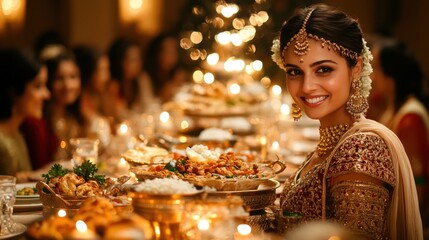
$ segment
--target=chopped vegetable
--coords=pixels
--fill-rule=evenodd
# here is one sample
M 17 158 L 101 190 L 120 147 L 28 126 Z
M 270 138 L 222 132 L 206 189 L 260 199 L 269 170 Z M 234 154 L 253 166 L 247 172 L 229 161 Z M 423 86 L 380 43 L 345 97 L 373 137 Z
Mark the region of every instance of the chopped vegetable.
M 176 160 L 171 160 L 173 161 L 168 162 L 165 166 L 164 168 L 172 172 L 176 172 L 177 170 L 176 164 Z

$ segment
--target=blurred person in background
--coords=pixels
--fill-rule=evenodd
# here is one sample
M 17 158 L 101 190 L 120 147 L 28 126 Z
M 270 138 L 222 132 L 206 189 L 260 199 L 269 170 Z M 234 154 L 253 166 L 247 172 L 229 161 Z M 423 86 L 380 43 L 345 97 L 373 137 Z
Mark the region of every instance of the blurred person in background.
M 27 143 L 30 147 L 30 155 L 34 165 L 41 166 L 53 161 L 66 159 L 70 158 L 72 149 L 69 145 L 69 139 L 77 137 L 84 136 L 83 127 L 85 123 L 84 117 L 81 113 L 80 108 L 80 100 L 81 86 L 80 73 L 73 54 L 66 52 L 45 61 L 48 72 L 48 80 L 47 84 L 48 88 L 51 93 L 51 97 L 45 107 L 42 120 L 36 119 L 30 119 L 26 120 L 23 127 L 24 133 Z M 39 139 L 43 135 L 47 136 L 47 141 L 41 143 Z
M 30 161 L 26 143 L 20 130 L 19 129 L 25 118 L 31 117 L 41 119 L 43 114 L 43 103 L 51 96 L 46 86 L 47 80 L 47 72 L 46 67 L 42 67 L 38 62 L 22 52 L 16 49 L 1 49 L 0 52 L 0 174 L 11 175 L 17 176 L 19 181 L 25 179 L 25 172 L 33 169 Z M 43 142 L 43 139 L 38 140 Z
M 34 49 L 35 55 L 39 60 L 43 62 L 48 59 L 52 58 L 60 54 L 60 53 L 64 53 L 67 49 L 66 45 L 64 41 L 58 32 L 50 30 L 51 31 L 46 31 L 41 33 L 37 38 L 34 45 Z
M 181 68 L 179 60 L 179 48 L 178 41 L 175 36 L 168 34 L 161 34 L 154 38 L 149 45 L 146 54 L 144 67 L 150 78 L 152 83 L 154 96 L 158 98 L 161 103 L 171 101 L 176 93 L 186 81 L 187 76 L 183 68 Z
M 81 45 L 74 48 L 73 50 L 80 72 L 82 87 L 82 101 L 84 112 L 89 115 L 104 115 L 104 110 L 103 101 L 110 78 L 109 63 L 109 59 L 104 55 L 93 48 Z
M 153 97 L 151 93 L 152 89 L 150 82 L 146 76 L 145 78 L 142 72 L 142 56 L 141 47 L 136 43 L 127 39 L 119 38 L 113 42 L 109 49 L 108 53 L 110 65 L 110 72 L 112 79 L 108 86 L 109 100 L 107 104 L 110 108 L 107 113 L 109 116 L 113 116 L 117 122 L 127 117 L 126 115 L 131 111 L 134 112 L 143 112 L 147 104 L 151 101 Z
M 107 119 L 105 118 L 107 110 L 109 106 L 106 106 L 106 99 L 110 97 L 105 93 L 110 80 L 109 61 L 108 57 L 95 49 L 89 46 L 80 45 L 75 47 L 73 50 L 80 73 L 82 87 L 81 100 L 81 111 L 83 115 L 88 121 L 89 124 L 87 132 L 87 136 L 91 137 L 92 136 L 100 139 L 103 145 L 107 145 L 110 137 L 110 125 Z
M 428 177 L 429 169 L 429 127 L 428 100 L 425 90 L 423 72 L 417 59 L 408 47 L 403 43 L 395 39 L 387 38 L 376 38 L 373 42 L 372 51 L 374 55 L 373 66 L 374 71 L 372 75 L 374 92 L 377 93 L 386 104 L 378 120 L 396 133 L 404 146 L 411 164 L 418 192 L 420 206 L 422 215 L 428 215 L 429 197 Z M 423 217 L 424 223 L 428 224 L 429 217 Z

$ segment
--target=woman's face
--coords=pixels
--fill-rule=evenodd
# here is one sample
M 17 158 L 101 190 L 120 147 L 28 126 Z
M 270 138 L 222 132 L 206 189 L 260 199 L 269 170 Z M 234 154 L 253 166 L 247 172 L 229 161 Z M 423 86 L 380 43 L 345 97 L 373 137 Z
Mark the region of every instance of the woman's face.
M 290 44 L 285 55 L 286 75 L 286 84 L 289 92 L 293 99 L 306 114 L 310 118 L 320 120 L 322 126 L 326 126 L 333 125 L 350 121 L 351 116 L 347 112 L 345 106 L 350 94 L 351 84 L 353 77 L 357 77 L 360 70 L 356 68 L 350 69 L 347 64 L 346 59 L 341 56 L 336 52 L 327 48 L 322 48 L 321 43 L 313 39 L 309 39 L 310 49 L 307 54 L 303 56 L 299 56 L 294 53 L 294 41 Z M 302 63 L 299 59 L 303 59 Z
M 66 106 L 71 104 L 75 102 L 79 95 L 81 90 L 81 83 L 79 70 L 75 62 L 71 60 L 66 60 L 59 63 L 57 71 L 54 78 L 52 89 L 52 93 L 55 103 Z
M 137 46 L 133 46 L 127 49 L 123 63 L 123 67 L 124 79 L 129 80 L 134 79 L 138 77 L 142 69 L 142 64 L 140 48 L 137 47 Z
M 101 56 L 103 57 L 100 57 L 97 63 L 95 71 L 92 79 L 92 83 L 95 90 L 99 92 L 103 91 L 106 85 L 110 78 L 109 63 L 109 59 L 105 56 Z
M 42 67 L 39 72 L 37 76 L 25 86 L 24 94 L 17 99 L 16 105 L 15 109 L 18 113 L 26 118 L 30 117 L 31 118 L 41 118 L 43 114 L 43 104 L 45 100 L 49 99 L 50 95 L 49 91 L 46 86 L 47 80 L 47 71 L 46 67 Z

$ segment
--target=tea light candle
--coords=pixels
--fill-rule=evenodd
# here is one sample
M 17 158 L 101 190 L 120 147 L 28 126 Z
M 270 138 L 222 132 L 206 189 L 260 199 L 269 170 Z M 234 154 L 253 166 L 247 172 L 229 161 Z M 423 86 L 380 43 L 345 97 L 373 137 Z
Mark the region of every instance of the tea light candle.
M 75 240 L 85 240 L 89 239 L 93 240 L 97 240 L 100 238 L 99 237 L 95 232 L 90 229 L 88 229 L 86 224 L 84 221 L 80 220 L 79 219 L 76 223 L 76 227 L 66 238 L 66 239 Z
M 129 128 L 127 124 L 125 123 L 121 123 L 117 130 L 117 134 L 120 135 L 122 135 L 123 136 L 128 134 L 129 130 Z
M 254 238 L 253 234 L 250 232 L 252 231 L 251 227 L 247 224 L 241 224 L 237 226 L 237 232 L 234 233 L 234 240 L 253 240 Z
M 61 217 L 61 218 L 66 216 L 67 214 L 65 210 L 64 209 L 60 209 L 57 213 L 58 216 Z

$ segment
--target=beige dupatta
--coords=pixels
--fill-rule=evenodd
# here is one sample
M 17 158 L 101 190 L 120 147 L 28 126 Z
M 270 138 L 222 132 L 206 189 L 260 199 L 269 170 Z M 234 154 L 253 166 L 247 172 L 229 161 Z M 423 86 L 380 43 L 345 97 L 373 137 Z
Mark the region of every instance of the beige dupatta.
M 388 214 L 388 218 L 389 239 L 394 240 L 400 240 L 404 239 L 411 240 L 419 240 L 423 239 L 423 233 L 422 224 L 414 179 L 411 167 L 407 156 L 401 142 L 393 132 L 383 125 L 372 120 L 362 119 L 352 126 L 342 137 L 337 145 L 328 158 L 323 182 L 322 209 L 322 219 L 326 221 L 326 174 L 333 155 L 338 148 L 348 137 L 355 133 L 364 132 L 372 132 L 383 138 L 384 141 L 388 147 L 392 158 L 396 179 L 396 183 L 393 192 L 391 205 Z

